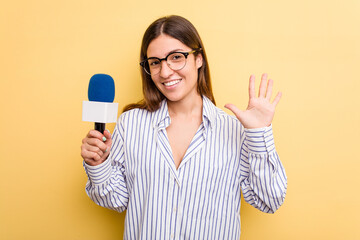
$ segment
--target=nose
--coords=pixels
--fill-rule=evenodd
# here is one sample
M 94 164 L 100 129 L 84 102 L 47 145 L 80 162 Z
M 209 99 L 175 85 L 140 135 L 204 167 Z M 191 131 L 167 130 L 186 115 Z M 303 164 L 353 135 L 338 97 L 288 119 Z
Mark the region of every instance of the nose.
M 168 65 L 166 61 L 162 61 L 161 63 L 160 76 L 163 78 L 167 78 L 174 72 Z

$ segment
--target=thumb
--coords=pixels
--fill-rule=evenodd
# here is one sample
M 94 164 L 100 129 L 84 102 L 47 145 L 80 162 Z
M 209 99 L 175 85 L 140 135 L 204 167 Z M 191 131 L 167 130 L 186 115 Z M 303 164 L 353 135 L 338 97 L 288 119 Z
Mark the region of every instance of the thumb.
M 235 105 L 231 104 L 226 104 L 224 107 L 228 109 L 233 112 L 238 119 L 240 119 L 240 115 L 241 116 L 243 111 L 239 110 Z
M 110 131 L 106 129 L 103 134 L 104 134 L 104 135 L 107 139 L 111 139 L 111 135 Z
M 112 142 L 111 135 L 110 131 L 106 129 L 104 132 L 104 137 L 105 135 L 106 141 L 104 142 L 107 146 L 111 146 Z

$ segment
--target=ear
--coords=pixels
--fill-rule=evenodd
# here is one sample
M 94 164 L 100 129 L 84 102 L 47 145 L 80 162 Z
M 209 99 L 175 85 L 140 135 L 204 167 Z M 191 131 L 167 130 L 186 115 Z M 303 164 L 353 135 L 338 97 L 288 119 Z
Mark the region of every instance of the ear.
M 203 62 L 203 58 L 201 53 L 199 53 L 196 57 L 196 67 L 198 70 L 201 66 L 202 68 Z

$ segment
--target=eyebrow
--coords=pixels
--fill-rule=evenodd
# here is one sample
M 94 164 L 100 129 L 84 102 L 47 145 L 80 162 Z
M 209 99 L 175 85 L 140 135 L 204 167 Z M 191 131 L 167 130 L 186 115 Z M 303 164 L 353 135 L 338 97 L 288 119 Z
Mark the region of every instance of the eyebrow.
M 177 52 L 182 52 L 186 50 L 182 49 L 178 48 L 180 49 L 176 49 L 169 51 L 168 54 L 167 52 L 165 56 L 166 56 L 172 53 Z M 157 57 L 151 56 L 151 57 L 147 56 L 147 58 L 159 58 L 161 57 Z

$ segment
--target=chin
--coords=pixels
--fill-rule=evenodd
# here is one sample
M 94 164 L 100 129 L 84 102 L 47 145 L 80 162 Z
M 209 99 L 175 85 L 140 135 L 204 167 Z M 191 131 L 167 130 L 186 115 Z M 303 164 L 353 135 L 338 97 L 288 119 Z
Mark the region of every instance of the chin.
M 179 96 L 165 96 L 168 101 L 175 102 L 182 100 L 183 98 Z

